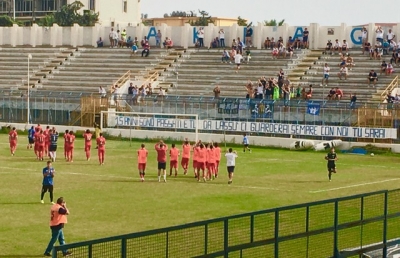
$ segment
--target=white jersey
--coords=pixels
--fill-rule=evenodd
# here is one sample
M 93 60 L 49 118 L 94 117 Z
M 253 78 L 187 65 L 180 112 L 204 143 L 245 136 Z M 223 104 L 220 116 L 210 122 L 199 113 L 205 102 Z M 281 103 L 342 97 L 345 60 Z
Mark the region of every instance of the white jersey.
M 227 167 L 235 166 L 235 159 L 238 157 L 236 153 L 230 152 L 231 153 L 226 153 L 225 155 L 227 162 Z
M 243 58 L 244 57 L 240 54 L 236 54 L 234 57 L 235 61 L 236 64 L 240 64 L 240 63 Z
M 219 34 L 219 39 L 224 39 L 225 33 L 222 31 L 220 31 Z
M 248 145 L 249 145 L 249 140 L 248 136 L 244 136 L 243 139 L 243 144 Z
M 382 31 L 376 30 L 376 38 L 384 39 L 383 38 L 384 31 L 382 30 L 380 30 Z
M 324 65 L 324 75 L 329 75 L 330 69 L 330 67 L 325 67 Z

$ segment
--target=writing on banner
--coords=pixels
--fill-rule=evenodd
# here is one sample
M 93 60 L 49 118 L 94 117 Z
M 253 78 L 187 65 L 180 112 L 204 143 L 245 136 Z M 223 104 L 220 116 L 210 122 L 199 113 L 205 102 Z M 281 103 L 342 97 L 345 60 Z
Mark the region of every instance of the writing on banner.
M 173 118 L 141 117 L 117 116 L 108 116 L 108 126 L 152 128 L 196 130 L 196 126 L 198 130 L 220 131 L 260 133 L 293 135 L 312 136 L 339 137 L 360 138 L 397 139 L 397 130 L 393 128 L 373 128 L 357 127 L 335 126 L 313 125 L 283 124 L 285 123 L 255 122 L 230 121 L 216 120 L 198 120 L 196 125 L 196 119 Z

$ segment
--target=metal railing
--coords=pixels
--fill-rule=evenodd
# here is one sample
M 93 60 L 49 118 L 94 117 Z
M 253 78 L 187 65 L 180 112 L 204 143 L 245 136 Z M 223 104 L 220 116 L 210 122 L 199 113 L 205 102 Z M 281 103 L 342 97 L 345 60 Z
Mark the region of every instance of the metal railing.
M 386 99 L 387 94 L 392 92 L 395 88 L 398 88 L 398 76 L 396 76 L 388 86 L 383 91 L 380 95 L 380 100 L 383 101 Z
M 219 218 L 171 227 L 70 244 L 63 246 L 54 246 L 52 254 L 54 258 L 63 250 L 68 249 L 74 253 L 74 257 L 105 257 L 109 258 L 144 257 L 261 257 L 305 257 L 309 258 L 320 257 L 332 257 L 337 258 L 351 257 L 375 250 L 380 250 L 385 258 L 390 244 L 398 243 L 400 219 L 400 189 L 387 191 L 381 191 L 340 198 L 278 208 Z

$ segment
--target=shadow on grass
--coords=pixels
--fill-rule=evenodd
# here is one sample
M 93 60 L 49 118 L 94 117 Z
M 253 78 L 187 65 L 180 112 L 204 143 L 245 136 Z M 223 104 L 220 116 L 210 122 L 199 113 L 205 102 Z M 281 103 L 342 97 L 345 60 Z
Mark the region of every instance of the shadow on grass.
M 43 255 L 0 255 L 0 258 L 4 257 L 7 258 L 28 258 L 39 257 L 43 257 Z
M 0 205 L 31 205 L 36 204 L 40 205 L 42 203 L 38 202 L 14 202 L 16 203 L 8 202 L 0 202 Z M 7 257 L 9 256 L 4 256 L 0 255 L 0 257 Z

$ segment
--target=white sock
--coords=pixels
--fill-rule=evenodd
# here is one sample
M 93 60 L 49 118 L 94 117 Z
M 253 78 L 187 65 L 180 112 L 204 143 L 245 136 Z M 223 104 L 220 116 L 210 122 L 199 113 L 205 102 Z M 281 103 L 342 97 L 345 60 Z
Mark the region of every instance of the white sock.
M 50 152 L 49 154 L 52 159 L 54 156 L 53 152 Z
M 53 151 L 53 156 L 54 162 L 56 160 L 56 156 L 57 156 L 55 151 L 54 153 Z
M 165 172 L 163 176 L 164 180 L 166 180 L 166 176 Z
M 160 176 L 158 176 L 158 181 L 160 181 Z

